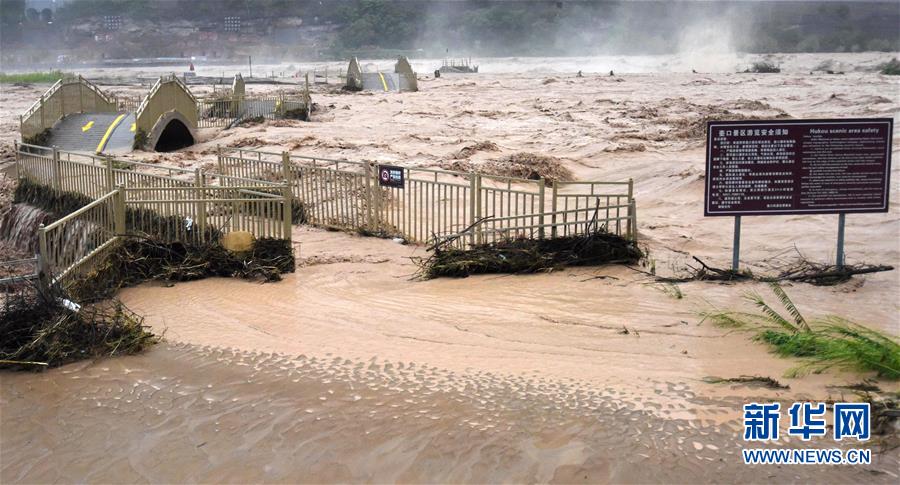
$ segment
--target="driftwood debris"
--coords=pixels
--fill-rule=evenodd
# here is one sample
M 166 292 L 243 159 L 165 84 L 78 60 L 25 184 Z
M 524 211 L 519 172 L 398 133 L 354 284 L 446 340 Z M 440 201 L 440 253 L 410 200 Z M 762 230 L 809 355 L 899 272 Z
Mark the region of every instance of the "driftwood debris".
M 728 282 L 739 281 L 780 282 L 784 281 L 808 283 L 819 286 L 832 286 L 848 281 L 852 276 L 894 270 L 894 266 L 884 265 L 873 265 L 863 264 L 838 266 L 812 262 L 802 257 L 797 261 L 783 267 L 777 275 L 758 275 L 746 270 L 737 271 L 710 266 L 696 256 L 692 256 L 693 260 L 700 264 L 699 268 L 686 264 L 688 274 L 684 276 L 672 277 L 655 276 L 656 281 L 670 283 L 681 283 L 693 281 L 723 281 Z

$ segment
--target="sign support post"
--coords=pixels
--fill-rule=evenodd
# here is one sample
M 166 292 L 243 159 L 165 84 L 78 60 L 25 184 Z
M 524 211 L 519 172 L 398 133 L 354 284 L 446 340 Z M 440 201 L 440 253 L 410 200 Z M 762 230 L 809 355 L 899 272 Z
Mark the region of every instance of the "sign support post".
M 741 221 L 741 216 L 737 214 L 734 218 L 734 227 L 733 248 L 732 267 L 732 271 L 737 272 L 739 268 L 740 243 Z
M 755 120 L 711 121 L 707 122 L 707 141 L 704 216 L 734 216 L 732 271 L 738 271 L 740 264 L 740 228 L 742 216 L 768 215 L 838 214 L 838 229 L 835 266 L 839 271 L 845 267 L 845 226 L 847 213 L 885 213 L 889 211 L 893 118 L 860 118 L 821 120 Z
M 846 213 L 839 213 L 837 242 L 836 265 L 838 269 L 842 269 L 844 265 L 844 240 L 845 218 Z

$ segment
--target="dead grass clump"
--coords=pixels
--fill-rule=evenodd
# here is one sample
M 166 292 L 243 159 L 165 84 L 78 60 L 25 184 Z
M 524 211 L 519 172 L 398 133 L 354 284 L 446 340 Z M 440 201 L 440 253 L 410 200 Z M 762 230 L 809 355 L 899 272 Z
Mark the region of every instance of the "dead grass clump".
M 641 152 L 646 151 L 646 145 L 639 143 L 617 143 L 610 146 L 606 147 L 601 151 L 611 153 L 624 152 Z
M 762 387 L 772 389 L 790 389 L 790 385 L 785 385 L 770 377 L 762 376 L 744 376 L 729 378 L 722 378 L 711 376 L 703 379 L 705 382 L 714 384 L 723 383 L 743 384 L 752 387 Z
M 265 122 L 265 116 L 256 116 L 254 117 L 247 117 L 240 120 L 236 125 L 242 127 L 247 127 L 261 124 Z
M 143 318 L 135 314 L 118 301 L 109 301 L 76 309 L 66 306 L 65 295 L 57 290 L 47 296 L 31 288 L 6 297 L 0 312 L 0 368 L 37 370 L 61 365 L 81 359 L 138 353 L 159 341 L 143 323 Z
M 477 245 L 468 249 L 463 249 L 435 247 L 431 256 L 416 261 L 419 266 L 418 276 L 427 279 L 441 277 L 464 277 L 475 274 L 501 273 L 522 274 L 547 271 L 566 266 L 588 266 L 608 264 L 628 264 L 636 262 L 643 257 L 643 253 L 634 242 L 600 229 L 587 234 L 545 239 L 518 238 Z
M 262 146 L 266 144 L 264 141 L 256 137 L 245 137 L 236 140 L 226 145 L 231 148 L 245 148 L 249 147 L 253 148 Z
M 551 185 L 555 181 L 565 181 L 574 179 L 572 172 L 562 164 L 560 160 L 554 157 L 525 152 L 520 152 L 498 159 L 489 161 L 479 166 L 480 172 L 489 175 L 494 175 L 535 180 L 544 179 L 547 185 Z
M 24 260 L 33 257 L 34 254 L 20 249 L 10 242 L 0 239 L 0 279 L 30 275 L 35 273 L 35 265 L 32 263 L 20 262 L 22 263 L 13 263 L 11 262 Z M 0 293 L 12 289 L 12 286 L 0 286 Z
M 287 148 L 291 151 L 296 150 L 300 148 L 309 146 L 314 145 L 317 140 L 315 136 L 311 135 L 307 135 L 299 139 L 294 139 L 290 140 L 290 144 Z
M 569 169 L 565 167 L 559 159 L 542 155 L 524 152 L 520 152 L 497 159 L 475 162 L 465 159 L 458 159 L 450 161 L 445 161 L 438 164 L 441 169 L 460 172 L 534 180 L 544 179 L 546 185 L 551 186 L 554 181 L 565 181 L 573 179 L 573 175 Z
M 454 156 L 454 158 L 459 159 L 469 158 L 476 153 L 483 151 L 498 151 L 499 147 L 496 143 L 489 141 L 482 141 L 465 147 L 458 151 Z
M 295 268 L 295 258 L 289 242 L 281 239 L 263 238 L 255 240 L 249 251 L 236 253 L 227 250 L 216 240 L 207 243 L 189 244 L 178 242 L 165 242 L 151 238 L 132 237 L 127 239 L 89 273 L 70 289 L 71 297 L 80 302 L 98 301 L 113 295 L 121 288 L 138 285 L 147 281 L 179 282 L 196 280 L 212 277 L 230 277 L 262 281 L 279 281 L 284 273 L 293 272 Z

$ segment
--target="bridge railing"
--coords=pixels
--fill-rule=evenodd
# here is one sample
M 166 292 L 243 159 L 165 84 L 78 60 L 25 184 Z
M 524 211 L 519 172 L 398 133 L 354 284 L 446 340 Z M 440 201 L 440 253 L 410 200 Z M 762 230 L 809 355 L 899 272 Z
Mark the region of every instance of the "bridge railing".
M 91 83 L 80 76 L 60 79 L 49 88 L 27 111 L 20 116 L 20 130 L 23 141 L 33 140 L 51 127 L 60 119 L 72 113 L 97 112 L 114 112 L 118 109 L 115 100 Z
M 290 239 L 290 231 L 284 225 L 286 219 L 289 227 L 291 220 L 291 191 L 284 182 L 235 177 L 227 174 L 205 174 L 199 169 L 191 169 L 119 160 L 110 157 L 64 151 L 27 144 L 18 144 L 16 148 L 17 171 L 20 178 L 48 187 L 58 192 L 73 194 L 92 200 L 102 198 L 121 187 L 128 190 L 128 207 L 147 212 L 142 220 L 147 223 L 170 217 L 189 218 L 205 230 L 207 220 L 218 230 L 253 230 L 256 237 L 281 237 Z M 287 204 L 286 210 L 277 208 L 278 204 Z M 228 215 L 227 219 L 217 220 L 218 215 Z
M 121 199 L 121 192 L 113 191 L 49 225 L 41 227 L 38 232 L 39 240 L 39 270 L 38 275 L 43 287 L 58 285 L 66 287 L 80 276 L 86 274 L 102 253 L 110 248 L 117 241 L 117 234 L 124 234 L 124 226 L 120 225 L 117 219 L 120 212 L 116 211 L 117 197 Z
M 88 274 L 105 260 L 101 257 L 114 247 L 123 236 L 146 235 L 163 242 L 179 242 L 187 244 L 202 244 L 229 231 L 249 231 L 257 236 L 291 240 L 290 196 L 285 197 L 286 187 L 278 187 L 280 193 L 267 193 L 256 191 L 256 187 L 230 187 L 144 187 L 118 188 L 51 224 L 39 228 L 38 278 L 45 289 L 57 285 L 67 288 L 80 278 Z
M 282 92 L 262 95 L 252 95 L 228 93 L 201 99 L 197 101 L 198 113 L 198 127 L 220 127 L 229 126 L 238 121 L 255 118 L 271 120 L 280 119 L 293 119 L 308 120 L 311 108 L 311 100 L 309 92 L 309 77 L 307 72 L 305 89 L 301 92 L 290 94 Z

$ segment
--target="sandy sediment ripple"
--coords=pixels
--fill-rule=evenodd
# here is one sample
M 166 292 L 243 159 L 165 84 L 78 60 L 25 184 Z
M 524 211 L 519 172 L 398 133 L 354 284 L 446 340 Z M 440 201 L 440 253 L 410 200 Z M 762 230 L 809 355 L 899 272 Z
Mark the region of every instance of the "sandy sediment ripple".
M 180 482 L 467 481 L 709 482 L 721 476 L 752 481 L 758 472 L 741 464 L 735 422 L 711 425 L 689 420 L 663 419 L 635 408 L 611 389 L 596 389 L 580 383 L 486 373 L 465 375 L 428 366 L 379 360 L 362 361 L 248 352 L 197 346 L 164 344 L 144 355 L 72 365 L 40 374 L 2 374 L 2 482 L 114 482 L 129 481 Z M 766 469 L 771 479 L 839 482 L 892 478 L 882 470 L 896 470 L 896 457 L 878 456 L 873 473 L 861 468 L 789 467 Z M 696 400 L 686 386 L 673 386 L 670 391 Z

